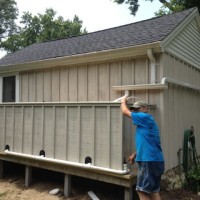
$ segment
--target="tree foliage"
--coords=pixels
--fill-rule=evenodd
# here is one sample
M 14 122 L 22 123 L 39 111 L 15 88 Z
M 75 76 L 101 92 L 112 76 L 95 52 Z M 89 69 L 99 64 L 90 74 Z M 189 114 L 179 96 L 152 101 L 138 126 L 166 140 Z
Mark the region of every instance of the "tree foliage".
M 186 9 L 184 5 L 181 2 L 180 4 L 180 0 L 170 0 L 170 1 L 167 6 L 164 2 L 163 5 L 156 13 L 155 11 L 155 15 L 158 16 L 159 16 L 171 14 L 175 12 L 178 12 L 183 10 Z
M 18 13 L 18 11 L 15 0 L 0 0 L 0 42 L 5 38 L 7 37 L 14 32 L 16 28 L 15 19 L 17 19 Z
M 158 15 L 162 15 L 169 14 L 176 12 L 177 12 L 194 7 L 197 7 L 200 12 L 200 0 L 159 0 L 163 5 L 158 12 L 156 12 L 157 17 Z M 129 5 L 129 9 L 131 12 L 131 14 L 135 16 L 138 10 L 140 5 L 139 4 L 139 0 L 114 0 L 112 1 L 118 4 L 122 4 L 124 3 Z M 155 0 L 146 0 L 144 1 L 149 1 L 153 2 Z
M 200 1 L 198 0 L 170 0 L 170 1 L 166 3 L 168 4 L 164 3 L 163 2 L 163 6 L 155 13 L 156 16 L 160 16 L 170 14 L 176 12 L 177 12 L 188 9 L 193 7 L 197 7 L 200 12 Z
M 1 45 L 4 50 L 10 53 L 12 53 L 18 50 L 37 42 L 43 42 L 43 41 L 59 39 L 74 36 L 81 35 L 87 32 L 85 28 L 82 32 L 82 21 L 75 15 L 73 19 L 74 20 L 64 20 L 63 17 L 59 16 L 56 19 L 56 13 L 53 9 L 49 8 L 51 9 L 46 9 L 45 14 L 39 14 L 34 16 L 30 13 L 29 12 L 25 12 L 21 18 L 20 22 L 21 26 L 19 26 L 17 31 L 16 33 L 11 35 L 8 39 L 4 41 Z
M 138 0 L 112 0 L 116 3 L 119 4 L 123 4 L 124 3 L 129 5 L 129 9 L 131 12 L 131 14 L 135 16 L 137 11 L 138 11 L 139 5 L 139 4 Z M 149 0 L 151 1 L 153 0 Z

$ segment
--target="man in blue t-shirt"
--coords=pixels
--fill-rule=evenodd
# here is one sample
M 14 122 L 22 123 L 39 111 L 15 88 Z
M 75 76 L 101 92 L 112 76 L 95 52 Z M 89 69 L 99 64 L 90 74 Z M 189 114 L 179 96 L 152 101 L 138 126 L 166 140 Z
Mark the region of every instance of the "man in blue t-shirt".
M 160 200 L 161 198 L 159 194 L 160 188 L 161 175 L 164 171 L 164 160 L 162 151 L 160 141 L 159 131 L 156 123 L 154 119 L 151 115 L 147 113 L 148 109 L 146 103 L 142 101 L 135 102 L 131 108 L 134 111 L 130 111 L 126 104 L 127 98 L 125 95 L 121 100 L 121 105 L 122 113 L 132 119 L 133 124 L 137 126 L 136 129 L 135 144 L 136 142 L 136 152 L 129 156 L 128 161 L 131 163 L 137 162 L 138 166 L 138 172 L 136 188 L 138 194 L 141 200 Z

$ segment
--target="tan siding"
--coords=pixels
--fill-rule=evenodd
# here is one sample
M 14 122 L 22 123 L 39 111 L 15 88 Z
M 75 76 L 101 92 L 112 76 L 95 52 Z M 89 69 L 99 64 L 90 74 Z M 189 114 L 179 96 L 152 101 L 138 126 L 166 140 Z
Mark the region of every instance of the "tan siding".
M 156 107 L 154 117 L 160 128 L 161 118 L 161 97 L 162 91 L 158 90 L 152 90 L 145 93 L 145 95 L 149 98 L 147 99 L 143 99 L 150 104 L 155 105 Z
M 136 85 L 139 84 L 144 84 L 149 83 L 149 73 L 148 73 L 149 71 L 148 60 L 144 58 L 143 59 L 139 59 L 135 60 L 134 67 L 135 65 L 134 70 L 134 82 Z M 140 100 L 148 102 L 148 91 L 135 91 L 134 95 Z
M 109 68 L 108 64 L 104 63 L 106 64 L 103 64 L 99 65 L 98 69 L 99 77 L 99 85 L 98 83 L 99 89 L 98 88 L 99 93 L 99 97 L 98 100 L 101 101 L 105 101 L 109 99 L 109 89 L 110 91 L 109 84 Z
M 122 64 L 121 68 L 122 66 L 121 70 L 122 76 L 122 85 L 132 85 L 134 83 L 134 79 L 133 79 L 135 76 L 133 74 L 132 61 L 130 60 L 126 61 L 122 61 L 121 66 Z M 140 68 L 140 66 L 137 67 Z
M 51 89 L 52 93 L 51 91 L 52 95 L 52 101 L 55 102 L 59 102 L 60 100 L 59 96 L 60 98 L 60 73 L 59 69 L 55 69 L 53 70 L 52 71 L 52 91 Z
M 12 146 L 14 142 L 13 138 L 14 140 L 13 136 L 14 130 L 13 126 L 14 124 L 14 107 L 10 106 L 9 106 L 7 107 L 6 108 L 5 123 L 5 144 L 9 144 L 9 142 Z
M 84 163 L 87 156 L 89 156 L 92 158 L 94 158 L 94 149 L 93 145 L 89 145 L 89 144 L 93 144 L 94 138 L 94 128 L 93 130 L 94 125 L 93 112 L 93 108 L 89 107 L 85 107 L 80 110 L 80 118 L 82 119 L 80 125 L 81 132 L 80 139 L 81 140 L 80 145 L 80 162 Z M 94 163 L 94 160 L 93 161 Z
M 39 107 L 35 107 L 34 111 L 33 112 L 33 116 L 37 116 L 38 117 L 34 117 L 33 120 L 33 149 L 32 153 L 35 155 L 39 155 L 39 151 L 42 150 L 44 150 L 43 141 L 43 108 Z M 17 149 L 15 150 L 18 152 L 20 152 Z
M 110 168 L 116 168 L 121 169 L 117 166 L 120 166 L 121 162 L 120 159 L 117 159 L 117 160 L 111 155 L 115 155 L 119 158 L 123 158 L 123 157 L 127 158 L 127 155 L 124 154 L 125 150 L 127 147 L 132 148 L 130 141 L 126 146 L 123 146 L 123 138 L 122 136 L 126 134 L 127 136 L 131 138 L 133 132 L 128 131 L 125 133 L 126 132 L 122 132 L 122 123 L 118 123 L 121 122 L 121 118 L 122 116 L 117 114 L 118 112 L 118 107 L 113 107 L 109 110 L 111 111 L 108 114 L 109 118 L 110 130 L 110 136 L 109 140 L 110 144 L 110 153 L 109 162 Z M 121 144 L 120 147 L 116 144 Z M 120 134 L 120 132 L 124 133 L 125 134 Z M 133 152 L 133 149 L 132 150 Z
M 198 86 L 200 85 L 200 69 L 198 69 L 180 60 L 169 54 L 165 54 L 164 56 L 163 63 L 164 66 L 163 77 L 167 77 L 180 81 Z
M 35 92 L 36 96 L 36 102 L 43 102 L 44 100 L 44 76 L 42 71 L 38 71 L 40 72 L 36 72 L 36 77 L 35 75 L 36 81 L 36 94 Z
M 98 166 L 102 166 L 103 162 L 104 159 L 105 163 L 104 163 L 106 167 L 109 167 L 110 159 L 109 161 L 110 156 L 110 152 L 106 154 L 104 153 L 107 152 L 108 152 L 110 144 L 110 135 L 108 131 L 108 126 L 110 126 L 110 124 L 108 124 L 109 120 L 108 118 L 107 111 L 106 107 L 98 107 L 96 108 L 95 117 L 96 121 L 100 122 L 99 123 L 95 125 L 95 153 L 96 157 L 95 160 L 95 164 Z M 108 136 L 109 134 L 109 138 Z
M 200 101 L 200 94 L 195 92 L 195 91 L 184 88 L 178 86 L 170 85 L 168 90 L 166 91 L 164 103 L 164 111 L 163 115 L 162 131 L 164 131 L 163 141 L 163 149 L 165 154 L 166 164 L 166 169 L 169 169 L 173 167 L 178 165 L 177 153 L 179 149 L 183 148 L 183 143 L 184 131 L 194 125 L 196 141 L 199 141 L 200 137 L 199 121 L 199 117 L 200 109 L 198 105 Z M 182 151 L 181 153 L 181 161 L 182 159 Z M 199 147 L 197 146 L 199 153 Z
M 82 67 L 78 67 L 78 101 L 87 101 L 88 97 L 87 84 L 88 77 L 87 76 L 87 66 L 80 66 Z
M 200 68 L 200 64 L 199 66 L 200 60 L 200 54 L 199 56 L 200 48 L 200 34 L 196 20 L 195 19 L 189 23 L 188 24 L 169 44 L 165 49 L 166 49 L 166 51 L 172 54 L 189 63 L 192 65 L 197 66 L 195 67 Z
M 114 92 L 116 91 L 112 90 L 112 86 L 121 85 L 121 63 L 117 62 L 112 62 L 114 63 L 110 63 L 110 83 L 109 87 L 110 91 L 110 100 L 114 100 L 118 98 L 120 97 L 118 96 L 122 96 L 121 93 L 122 92 Z
M 29 98 L 29 84 L 28 73 L 23 73 L 21 76 L 21 101 L 24 102 L 28 102 Z
M 23 118 L 24 121 L 23 126 L 23 136 L 22 141 L 23 143 L 22 148 L 22 152 L 26 154 L 32 154 L 32 143 L 33 131 L 33 127 L 32 129 L 33 125 L 32 123 L 33 121 L 33 110 L 31 106 L 26 106 L 28 107 L 24 107 L 23 114 L 24 115 Z
M 154 57 L 155 55 L 156 63 L 156 83 L 160 83 L 161 78 L 162 76 L 161 77 L 162 71 L 162 63 L 161 65 L 162 61 L 162 54 L 155 54 Z M 150 71 L 150 63 L 151 65 L 150 60 L 148 64 L 149 66 L 149 71 Z M 150 72 L 149 73 L 148 71 L 149 78 L 148 78 L 150 81 Z
M 14 121 L 14 131 L 15 129 L 14 140 L 13 149 L 14 149 L 18 152 L 22 152 L 23 132 L 22 122 L 23 120 L 23 109 L 20 107 L 16 107 L 14 111 L 14 116 L 15 114 Z
M 51 102 L 70 101 L 104 101 L 113 100 L 118 98 L 124 94 L 124 92 L 118 92 L 113 90 L 111 86 L 121 85 L 125 85 L 142 84 L 149 83 L 149 64 L 147 58 L 143 58 L 141 59 L 132 59 L 128 60 L 107 62 L 96 64 L 92 64 L 76 66 L 57 67 L 57 68 L 48 69 L 23 73 L 21 73 L 20 78 L 20 97 L 21 101 Z M 140 92 L 132 93 L 132 95 L 139 96 L 139 98 L 144 100 L 148 100 L 148 93 L 143 94 Z
M 61 68 L 60 71 L 60 84 L 59 82 L 60 88 L 60 101 L 68 101 L 69 97 L 68 98 L 69 94 L 68 96 L 69 93 L 68 90 L 69 92 L 69 88 L 68 84 L 69 86 L 68 80 L 69 82 L 68 69 L 69 68 Z
M 28 89 L 29 93 L 29 97 L 28 101 L 31 102 L 35 102 L 35 73 L 30 73 L 32 74 L 29 74 L 28 86 L 29 88 Z
M 198 85 L 200 85 L 200 77 L 199 79 L 200 74 L 200 70 L 196 69 L 197 68 L 192 68 L 193 74 L 192 78 L 193 82 L 193 84 Z
M 148 60 L 146 59 L 139 59 L 135 61 L 135 84 L 142 84 L 149 83 L 148 80 L 148 70 L 147 66 L 148 64 Z
M 177 81 L 178 77 L 180 81 L 184 81 L 185 82 L 187 78 L 187 74 L 184 72 L 186 72 L 185 68 L 186 69 L 185 65 L 183 65 L 181 61 L 176 59 L 175 58 L 176 64 L 175 66 L 174 64 L 175 71 L 174 75 L 175 75 Z
M 98 101 L 98 65 L 91 65 L 89 66 L 88 67 L 88 101 Z
M 42 83 L 41 84 L 41 88 L 43 84 L 44 84 L 44 100 L 45 102 L 49 102 L 52 101 L 52 74 L 51 72 L 53 71 L 49 70 L 45 70 L 44 73 L 44 83 Z
M 123 142 L 124 148 L 124 152 L 123 152 L 125 157 L 127 158 L 130 154 L 131 153 L 136 151 L 135 144 L 135 127 L 132 123 L 132 122 L 129 117 L 124 117 L 123 124 L 124 122 L 123 126 L 124 128 L 123 132 L 125 133 L 124 135 Z M 125 134 L 129 132 L 132 134 Z
M 66 122 L 65 108 L 64 106 L 60 106 L 60 107 L 55 108 L 55 132 L 54 136 L 55 140 L 54 144 L 55 146 L 55 158 L 58 159 L 65 160 L 66 158 L 66 150 L 65 152 L 66 144 Z
M 74 162 L 79 162 L 79 151 L 80 145 L 79 134 L 79 125 L 80 127 L 79 121 L 77 121 L 79 113 L 78 112 L 78 108 L 76 107 L 68 107 L 67 110 L 68 110 L 68 114 L 67 119 L 68 119 L 67 126 L 67 160 L 76 161 Z
M 167 142 L 168 140 L 168 151 L 169 157 L 168 155 L 168 160 L 170 164 L 170 168 L 171 167 L 175 166 L 174 160 L 175 156 L 169 156 L 172 155 L 177 151 L 175 145 L 175 135 L 176 135 L 174 127 L 175 126 L 174 117 L 170 115 L 175 112 L 174 111 L 175 107 L 174 106 L 174 100 L 175 102 L 174 96 L 174 92 L 172 88 L 170 87 L 169 86 L 168 93 L 170 93 L 170 94 L 166 100 L 168 103 L 168 111 L 166 112 L 169 114 L 165 117 L 167 117 L 166 122 L 168 121 L 168 132 L 167 130 L 168 137 Z
M 54 136 L 55 132 L 55 107 L 51 106 L 47 107 L 44 108 L 44 116 L 43 133 L 43 149 L 44 149 L 46 153 L 46 157 L 53 158 L 55 157 L 55 138 L 54 139 L 55 135 Z
M 122 163 L 124 155 L 124 152 L 129 152 L 125 149 L 133 149 L 128 145 L 132 143 L 130 142 L 124 146 L 123 141 L 123 137 L 132 138 L 132 133 L 127 128 L 125 133 L 124 131 L 123 116 L 121 113 L 120 104 L 116 103 L 59 103 L 61 104 L 53 103 L 43 103 L 35 105 L 27 103 L 25 104 L 22 103 L 18 104 L 0 105 L 0 126 L 2 129 L 4 134 L 0 134 L 0 148 L 3 153 L 6 144 L 9 145 L 11 151 L 32 155 L 39 155 L 40 150 L 44 150 L 47 158 L 72 161 L 79 163 L 84 163 L 87 156 L 92 157 L 92 165 L 105 167 L 113 169 L 122 170 Z
M 78 76 L 77 78 L 77 67 L 70 67 L 69 70 L 69 101 L 77 101 L 78 99 L 78 88 L 77 84 L 78 86 L 77 80 Z
M 179 164 L 178 162 L 177 151 L 183 147 L 183 137 L 185 129 L 189 129 L 193 124 L 195 131 L 196 141 L 200 140 L 200 136 L 199 116 L 200 110 L 198 105 L 197 105 L 200 100 L 200 93 L 193 90 L 171 84 L 168 84 L 169 89 L 164 91 L 163 96 L 163 106 L 161 101 L 160 109 L 161 129 L 161 134 L 162 144 L 164 152 L 166 163 L 166 169 L 169 169 Z M 180 60 L 169 54 L 164 54 L 161 58 L 162 63 L 161 64 L 161 77 L 168 77 L 176 80 L 195 85 L 195 86 L 200 87 L 200 70 Z M 181 163 L 183 155 L 181 151 Z M 198 153 L 200 150 L 198 148 Z

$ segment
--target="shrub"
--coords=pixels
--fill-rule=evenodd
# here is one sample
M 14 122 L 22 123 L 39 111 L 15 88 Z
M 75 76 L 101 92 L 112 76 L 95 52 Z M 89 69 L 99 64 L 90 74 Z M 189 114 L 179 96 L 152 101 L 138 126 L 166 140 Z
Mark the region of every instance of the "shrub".
M 186 174 L 187 185 L 189 189 L 193 190 L 195 192 L 199 192 L 200 190 L 200 166 L 196 166 L 198 167 L 195 167 L 188 171 Z

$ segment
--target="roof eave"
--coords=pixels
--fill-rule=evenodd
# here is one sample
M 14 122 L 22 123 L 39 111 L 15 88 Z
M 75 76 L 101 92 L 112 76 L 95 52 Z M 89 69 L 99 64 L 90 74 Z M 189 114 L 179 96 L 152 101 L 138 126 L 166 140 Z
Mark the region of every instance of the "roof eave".
M 73 65 L 82 64 L 86 64 L 96 62 L 100 62 L 108 60 L 113 60 L 130 58 L 143 56 L 147 54 L 147 49 L 152 49 L 154 53 L 158 53 L 161 52 L 160 44 L 159 40 L 158 42 L 156 42 L 140 45 L 123 48 L 113 49 L 96 52 L 93 52 L 84 54 L 80 54 L 76 55 L 59 57 L 42 60 L 35 61 L 23 63 L 21 64 L 16 64 L 0 66 L 0 73 L 16 72 L 28 70 L 32 70 L 50 67 L 61 66 Z

